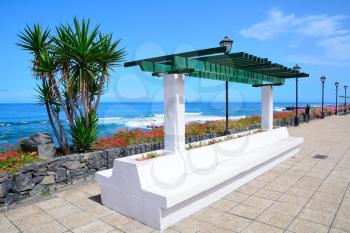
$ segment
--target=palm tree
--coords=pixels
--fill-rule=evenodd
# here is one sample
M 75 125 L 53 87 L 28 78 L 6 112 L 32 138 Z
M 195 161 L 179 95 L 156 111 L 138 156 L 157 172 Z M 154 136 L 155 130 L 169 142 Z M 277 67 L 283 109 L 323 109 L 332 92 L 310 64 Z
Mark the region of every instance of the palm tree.
M 59 116 L 59 111 L 63 111 L 69 123 L 74 142 L 84 150 L 88 149 L 90 144 L 96 139 L 97 131 L 97 119 L 96 114 L 104 88 L 108 82 L 110 75 L 110 70 L 119 65 L 126 54 L 124 48 L 119 48 L 120 39 L 114 42 L 111 34 L 103 34 L 99 32 L 99 24 L 90 30 L 90 20 L 82 20 L 81 22 L 75 17 L 73 26 L 67 25 L 61 25 L 57 27 L 55 36 L 49 36 L 50 32 L 48 29 L 44 30 L 38 23 L 31 27 L 27 26 L 24 32 L 19 34 L 21 41 L 17 45 L 30 52 L 34 56 L 33 63 L 33 69 L 36 77 L 40 76 L 42 81 L 42 87 L 38 88 L 39 96 L 47 108 L 48 116 L 56 137 L 63 151 L 69 151 L 68 138 L 66 131 Z M 59 128 L 58 132 L 55 122 Z
M 68 25 L 62 27 L 63 33 L 67 39 L 66 41 L 59 40 L 58 38 L 53 38 L 56 46 L 56 50 L 59 55 L 64 58 L 70 58 L 71 63 L 69 69 L 68 86 L 71 88 L 76 86 L 80 90 L 81 98 L 81 103 L 84 109 L 84 117 L 88 119 L 88 113 L 90 112 L 88 100 L 89 100 L 89 84 L 91 87 L 96 80 L 98 70 L 97 63 L 100 54 L 99 48 L 100 42 L 95 39 L 97 39 L 99 26 L 95 26 L 90 32 L 89 26 L 91 21 L 82 20 L 81 25 L 77 18 L 74 18 L 74 28 Z
M 40 73 L 42 77 L 45 77 L 45 80 L 48 85 L 48 93 L 45 95 L 47 99 L 48 105 L 50 109 L 51 114 L 53 115 L 60 130 L 60 134 L 57 134 L 55 130 L 54 131 L 56 137 L 58 141 L 62 151 L 65 155 L 69 150 L 68 141 L 68 137 L 65 129 L 62 123 L 60 117 L 59 119 L 60 106 L 57 102 L 59 91 L 57 92 L 53 83 L 56 83 L 55 76 L 57 69 L 57 62 L 52 54 L 48 51 L 42 51 L 38 59 L 39 63 L 35 68 L 35 73 Z M 52 123 L 53 128 L 56 126 Z M 45 86 L 43 82 L 43 84 L 43 89 Z M 53 88 L 56 90 L 54 92 Z M 41 94 L 43 92 L 38 92 Z M 51 98 L 54 96 L 56 98 Z M 55 101 L 50 100 L 54 99 Z
M 15 43 L 23 49 L 28 51 L 34 56 L 33 63 L 33 68 L 35 68 L 39 63 L 39 57 L 41 52 L 45 50 L 46 50 L 50 43 L 49 37 L 50 31 L 51 30 L 47 29 L 43 30 L 41 25 L 39 24 L 35 24 L 31 28 L 28 24 L 22 33 L 21 31 L 18 35 L 20 38 L 20 43 Z
M 51 127 L 53 129 L 55 136 L 56 137 L 62 153 L 66 154 L 68 153 L 68 149 L 62 139 L 61 133 L 61 129 L 59 133 L 55 125 L 52 117 L 53 113 L 57 114 L 55 110 L 54 112 L 52 106 L 58 106 L 57 98 L 58 97 L 53 94 L 47 81 L 48 80 L 43 80 L 42 79 L 41 84 L 37 84 L 37 88 L 36 90 L 38 94 L 39 104 L 39 105 L 43 105 L 47 108 L 46 109 Z
M 78 118 L 77 109 L 75 103 L 77 100 L 77 89 L 73 86 L 69 87 L 67 83 L 69 79 L 69 68 L 71 61 L 71 59 L 65 51 L 68 51 L 70 48 L 70 41 L 68 36 L 66 32 L 66 26 L 61 25 L 55 29 L 57 34 L 55 38 L 59 46 L 54 46 L 53 48 L 57 54 L 56 58 L 58 62 L 58 69 L 61 73 L 62 80 L 61 81 L 64 86 L 63 91 L 64 89 L 64 97 L 66 100 L 66 107 L 69 114 L 71 118 L 77 120 Z
M 105 83 L 109 84 L 108 83 L 108 80 L 110 76 L 109 71 L 109 70 L 113 70 L 114 67 L 119 66 L 120 66 L 120 62 L 123 61 L 124 57 L 125 57 L 126 53 L 124 48 L 120 49 L 118 49 L 120 41 L 119 39 L 115 42 L 112 41 L 112 34 L 108 34 L 104 37 L 101 33 L 98 41 L 102 42 L 100 44 L 100 57 L 98 63 L 101 70 L 101 75 L 99 79 L 99 84 L 97 98 L 94 108 L 97 109 L 99 105 L 103 87 L 104 87 Z

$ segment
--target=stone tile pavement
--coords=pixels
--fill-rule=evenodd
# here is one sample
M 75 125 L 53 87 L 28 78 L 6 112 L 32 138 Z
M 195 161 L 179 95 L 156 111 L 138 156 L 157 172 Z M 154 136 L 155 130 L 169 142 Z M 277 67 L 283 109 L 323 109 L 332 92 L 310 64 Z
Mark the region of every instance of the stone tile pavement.
M 174 225 L 164 232 L 174 233 L 179 232 L 185 233 L 200 232 L 207 233 L 252 232 L 267 233 L 280 232 L 321 233 L 325 232 L 338 233 L 350 232 L 350 190 L 349 186 L 350 178 L 350 116 L 335 116 L 301 125 L 297 128 L 289 128 L 290 134 L 296 136 L 303 136 L 305 141 L 300 153 L 296 156 L 286 161 L 215 203 Z M 16 208 L 0 213 L 0 233 L 25 232 L 51 233 L 70 232 L 81 233 L 96 232 L 100 233 L 109 232 L 158 232 L 153 229 L 129 218 L 114 212 L 104 207 L 98 202 L 100 191 L 98 186 L 94 183 L 88 183 L 53 195 L 50 199 L 36 203 Z M 316 155 L 327 155 L 326 159 L 312 158 Z

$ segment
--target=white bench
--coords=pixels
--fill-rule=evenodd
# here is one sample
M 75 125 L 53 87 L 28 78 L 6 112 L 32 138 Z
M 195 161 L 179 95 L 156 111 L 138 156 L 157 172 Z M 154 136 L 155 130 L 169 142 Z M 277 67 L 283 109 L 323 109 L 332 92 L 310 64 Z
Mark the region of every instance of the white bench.
M 96 173 L 96 181 L 100 184 L 102 195 L 102 202 L 105 206 L 125 215 L 140 221 L 152 227 L 162 230 L 214 202 L 297 153 L 300 146 L 303 142 L 303 138 L 290 137 L 286 128 L 281 128 L 263 132 L 186 151 L 181 154 L 170 154 L 153 159 L 141 161 L 134 160 L 141 155 L 137 155 L 114 160 L 114 168 Z

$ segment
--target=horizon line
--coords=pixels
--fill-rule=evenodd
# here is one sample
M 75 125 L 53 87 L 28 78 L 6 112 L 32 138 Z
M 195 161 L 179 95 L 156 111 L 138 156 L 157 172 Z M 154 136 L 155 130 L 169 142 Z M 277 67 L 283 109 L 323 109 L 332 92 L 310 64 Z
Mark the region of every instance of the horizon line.
M 101 102 L 101 104 L 114 103 L 163 103 L 163 101 L 103 101 L 105 102 Z M 225 103 L 225 101 L 210 101 L 206 100 L 204 101 L 185 101 L 186 105 L 188 103 Z M 39 105 L 39 103 L 33 102 L 0 102 L 0 104 L 35 104 Z M 229 101 L 229 103 L 261 103 L 261 101 Z M 301 103 L 320 103 L 321 105 L 321 101 L 299 101 L 299 105 Z M 274 103 L 286 103 L 295 104 L 295 101 L 274 101 Z M 326 104 L 335 104 L 335 101 L 331 102 L 323 102 Z M 338 100 L 338 105 L 342 105 L 344 103 L 339 103 L 339 101 Z

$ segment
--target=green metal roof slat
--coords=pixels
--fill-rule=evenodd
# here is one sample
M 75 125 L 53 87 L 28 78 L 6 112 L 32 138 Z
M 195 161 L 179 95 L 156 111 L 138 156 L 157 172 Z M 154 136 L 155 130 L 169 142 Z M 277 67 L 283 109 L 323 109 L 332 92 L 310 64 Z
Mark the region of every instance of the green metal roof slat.
M 256 87 L 271 86 L 280 86 L 284 84 L 282 83 L 275 83 L 271 84 L 254 84 L 251 86 Z
M 309 75 L 305 73 L 301 73 L 297 72 L 292 69 L 276 63 L 273 63 L 266 58 L 259 57 L 243 52 L 215 55 L 216 54 L 225 52 L 225 48 L 218 47 L 214 48 L 201 50 L 175 54 L 151 58 L 130 62 L 124 64 L 125 67 L 137 65 L 138 64 L 143 71 L 152 72 L 155 76 L 163 73 L 180 73 L 203 72 L 203 74 L 212 79 L 219 80 L 240 80 L 241 83 L 243 80 L 248 84 L 252 78 L 261 82 L 281 83 L 284 79 L 300 77 L 308 77 Z
M 194 72 L 194 69 L 180 69 L 178 70 L 171 71 L 165 72 L 168 74 L 186 74 Z M 159 77 L 160 76 L 165 73 L 163 72 L 153 72 L 152 75 L 155 76 Z
M 235 77 L 240 78 L 248 77 L 251 79 L 277 83 L 282 83 L 283 81 L 281 78 L 253 72 L 226 66 L 216 64 L 197 60 L 195 59 L 189 59 L 181 57 L 176 56 L 174 59 L 175 66 L 179 69 L 192 69 L 196 72 L 204 72 L 213 74 L 209 76 L 215 76 L 215 79 L 219 80 L 223 80 L 222 75 Z
M 124 63 L 124 67 L 129 67 L 139 65 L 141 61 L 154 62 L 164 62 L 169 60 L 173 60 L 174 55 L 175 56 L 190 57 L 195 57 L 211 55 L 221 53 L 227 52 L 225 47 L 214 47 L 216 48 L 212 48 L 206 49 L 193 51 L 175 54 L 162 56 L 151 58 L 134 61 Z
M 170 71 L 174 71 L 173 66 L 169 65 L 167 65 L 151 62 L 144 61 L 140 62 L 140 67 L 142 71 L 150 72 L 165 73 Z
M 236 82 L 246 84 L 252 84 L 250 85 L 257 84 L 262 84 L 263 82 L 259 80 L 249 79 L 244 78 L 240 77 L 234 77 L 226 75 L 219 75 L 221 76 L 220 79 L 215 78 L 212 73 L 202 72 L 195 72 L 188 74 L 188 76 L 198 78 L 211 79 L 228 81 L 232 82 Z

